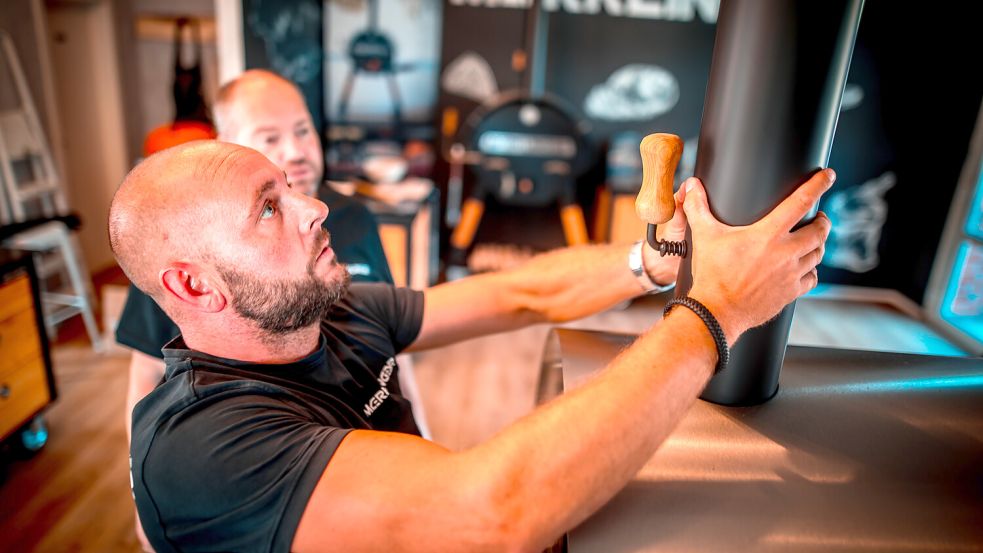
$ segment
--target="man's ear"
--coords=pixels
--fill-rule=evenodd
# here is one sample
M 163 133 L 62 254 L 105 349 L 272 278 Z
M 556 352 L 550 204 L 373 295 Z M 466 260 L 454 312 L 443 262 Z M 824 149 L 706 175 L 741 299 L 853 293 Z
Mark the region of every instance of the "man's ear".
M 196 267 L 182 264 L 177 266 L 168 267 L 161 272 L 160 276 L 164 289 L 180 303 L 197 310 L 212 313 L 221 311 L 227 304 L 227 298 L 220 288 L 216 286 L 212 276 Z

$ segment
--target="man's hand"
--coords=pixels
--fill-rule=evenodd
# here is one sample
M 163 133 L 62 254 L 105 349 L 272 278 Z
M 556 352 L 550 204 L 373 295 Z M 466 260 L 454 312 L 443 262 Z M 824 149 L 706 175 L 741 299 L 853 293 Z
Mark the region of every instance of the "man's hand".
M 792 232 L 792 228 L 807 214 L 834 182 L 836 173 L 827 169 L 816 174 L 761 220 L 749 226 L 733 227 L 718 222 L 709 209 L 705 190 L 698 179 L 689 179 L 684 185 L 684 208 L 692 231 L 693 241 L 691 247 L 693 284 L 690 295 L 705 304 L 718 319 L 732 346 L 740 334 L 771 319 L 786 305 L 815 287 L 818 281 L 816 268 L 824 254 L 824 245 L 831 228 L 830 219 L 821 211 L 812 222 Z
M 646 240 L 642 252 L 644 267 L 650 278 L 654 282 L 661 285 L 665 285 L 675 282 L 682 257 L 670 255 L 661 256 L 658 251 L 652 248 Z M 658 226 L 658 239 L 672 241 L 681 241 L 685 239 L 687 221 L 683 205 L 685 194 L 685 186 L 681 186 L 679 190 L 674 194 L 675 209 L 673 217 L 667 222 Z

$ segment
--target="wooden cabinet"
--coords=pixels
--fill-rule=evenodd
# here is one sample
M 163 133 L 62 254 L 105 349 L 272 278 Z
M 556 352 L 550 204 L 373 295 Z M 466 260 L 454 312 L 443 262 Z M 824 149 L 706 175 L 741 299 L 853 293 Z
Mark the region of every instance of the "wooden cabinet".
M 42 321 L 36 277 L 30 255 L 0 250 L 0 439 L 5 439 L 33 419 L 56 395 L 50 360 L 47 338 Z

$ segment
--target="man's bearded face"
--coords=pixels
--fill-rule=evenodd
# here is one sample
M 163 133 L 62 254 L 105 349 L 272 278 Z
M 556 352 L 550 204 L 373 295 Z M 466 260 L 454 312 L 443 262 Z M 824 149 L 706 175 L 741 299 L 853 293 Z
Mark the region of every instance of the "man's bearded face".
M 316 261 L 327 239 L 326 231 L 323 239 L 317 242 L 305 275 L 299 279 L 280 278 L 265 280 L 229 267 L 217 267 L 228 285 L 232 296 L 230 302 L 234 310 L 244 318 L 255 321 L 261 329 L 274 334 L 286 334 L 312 325 L 326 317 L 332 307 L 347 291 L 351 277 L 345 268 L 332 259 L 333 266 L 328 278 L 318 276 L 315 271 Z

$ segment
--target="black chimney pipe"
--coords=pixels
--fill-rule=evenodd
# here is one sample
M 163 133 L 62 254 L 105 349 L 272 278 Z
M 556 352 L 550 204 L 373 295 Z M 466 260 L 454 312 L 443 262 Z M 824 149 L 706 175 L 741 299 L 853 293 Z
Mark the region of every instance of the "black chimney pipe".
M 707 89 L 695 171 L 707 188 L 711 212 L 728 225 L 747 225 L 761 218 L 827 163 L 864 0 L 721 0 L 709 82 Z M 776 393 L 794 307 L 794 302 L 767 324 L 747 332 L 734 346 L 728 367 L 712 378 L 701 398 L 724 405 L 750 405 L 765 402 Z M 676 295 L 686 295 L 692 284 L 690 255 L 680 268 Z M 687 240 L 693 249 L 698 247 L 688 230 Z M 816 207 L 802 223 L 814 218 Z

